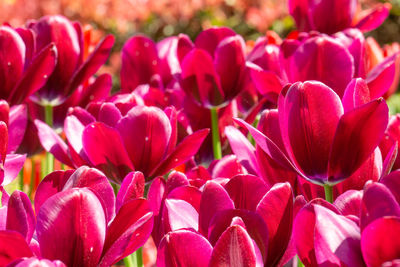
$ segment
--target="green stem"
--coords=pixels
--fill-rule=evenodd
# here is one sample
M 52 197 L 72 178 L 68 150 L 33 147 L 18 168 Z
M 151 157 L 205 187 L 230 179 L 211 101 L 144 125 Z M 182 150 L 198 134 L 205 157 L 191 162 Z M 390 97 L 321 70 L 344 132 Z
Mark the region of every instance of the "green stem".
M 298 256 L 296 256 L 297 258 L 297 267 L 304 267 L 304 264 L 303 264 Z
M 143 267 L 142 249 L 143 248 L 140 248 L 137 250 L 132 254 L 128 256 L 123 259 L 125 266 L 126 267 Z
M 20 172 L 18 174 L 19 183 L 20 191 L 22 191 L 23 193 L 24 189 L 24 182 L 23 169 L 25 168 L 22 168 Z
M 123 259 L 123 260 L 125 267 L 133 267 L 135 266 L 131 255 L 128 256 Z
M 140 248 L 134 252 L 131 256 L 133 258 L 133 262 L 137 265 L 134 266 L 139 267 L 143 267 L 143 261 L 142 252 L 142 248 Z
M 326 184 L 324 185 L 325 197 L 326 201 L 331 202 L 329 203 L 333 203 L 333 187 L 330 185 Z
M 32 162 L 31 173 L 31 177 L 29 189 L 29 194 L 28 194 L 31 199 L 32 199 L 32 194 L 34 186 L 36 175 L 35 167 L 36 168 L 35 160 L 32 157 L 31 162 Z
M 46 165 L 46 169 L 43 177 L 41 178 L 44 178 L 44 176 L 49 174 L 54 171 L 54 157 L 51 153 L 47 152 L 46 155 L 46 160 L 47 164 Z M 46 105 L 44 106 L 45 110 L 45 120 L 46 124 L 50 127 L 53 127 L 53 107 L 50 105 Z
M 212 132 L 212 139 L 213 147 L 214 159 L 221 159 L 222 157 L 221 145 L 219 133 L 218 121 L 218 117 L 217 108 L 214 107 L 210 109 L 211 114 Z

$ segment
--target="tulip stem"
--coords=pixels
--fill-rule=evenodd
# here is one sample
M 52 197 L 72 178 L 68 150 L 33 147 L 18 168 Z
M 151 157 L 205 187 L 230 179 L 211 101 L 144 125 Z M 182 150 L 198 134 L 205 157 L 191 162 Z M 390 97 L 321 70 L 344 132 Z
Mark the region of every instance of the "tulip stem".
M 18 176 L 20 191 L 22 191 L 23 193 L 24 189 L 24 178 L 23 171 L 24 173 L 23 169 L 24 169 L 23 167 L 19 173 L 18 172 Z
M 301 261 L 299 257 L 297 255 L 297 267 L 304 267 L 304 265 Z
M 132 255 L 128 255 L 130 256 L 125 257 L 123 260 L 125 267 L 133 267 L 135 266 L 132 258 Z
M 325 197 L 326 201 L 331 202 L 329 203 L 333 203 L 333 195 L 332 191 L 333 187 L 330 185 L 326 184 L 324 185 Z
M 46 155 L 46 170 L 42 178 L 44 178 L 44 176 L 49 174 L 54 171 L 54 157 L 51 153 L 47 152 Z M 50 127 L 53 127 L 53 106 L 49 105 L 46 105 L 44 106 L 45 110 L 45 120 L 46 124 Z
M 126 267 L 143 267 L 142 249 L 143 248 L 140 248 L 137 250 L 132 254 L 128 256 L 123 259 L 125 266 Z
M 139 267 L 143 267 L 142 249 L 143 248 L 140 248 L 134 252 L 131 256 L 133 257 L 133 260 L 135 264 L 134 266 Z
M 213 107 L 210 110 L 211 114 L 212 132 L 212 141 L 213 147 L 214 159 L 220 159 L 222 158 L 221 143 L 219 133 L 218 121 L 218 117 L 217 108 Z
M 31 158 L 31 176 L 29 190 L 29 194 L 28 194 L 31 199 L 33 199 L 33 196 L 32 196 L 34 188 L 36 175 L 36 169 L 35 171 L 36 166 L 34 158 Z

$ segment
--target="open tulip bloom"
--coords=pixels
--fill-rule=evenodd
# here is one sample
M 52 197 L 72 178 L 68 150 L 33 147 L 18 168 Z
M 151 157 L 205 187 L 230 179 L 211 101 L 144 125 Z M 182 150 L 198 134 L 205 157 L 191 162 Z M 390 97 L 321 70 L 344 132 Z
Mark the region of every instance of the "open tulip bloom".
M 332 89 L 320 82 L 310 81 L 304 83 L 298 82 L 286 87 L 279 96 L 278 110 L 279 116 L 279 127 L 283 143 L 280 147 L 259 131 L 240 119 L 236 120 L 248 129 L 253 136 L 256 142 L 265 152 L 282 165 L 293 170 L 306 179 L 314 183 L 333 185 L 345 179 L 355 172 L 380 143 L 386 129 L 388 121 L 388 107 L 382 98 L 370 101 L 368 87 L 355 81 L 348 86 L 342 101 Z M 367 89 L 362 94 L 361 89 Z M 355 90 L 359 93 L 352 94 Z
M 87 28 L 60 15 L 47 16 L 27 22 L 26 27 L 14 28 L 5 23 L 0 30 L 0 267 L 52 266 L 57 267 L 84 266 L 120 266 L 122 260 L 126 267 L 198 267 L 241 266 L 373 267 L 400 266 L 400 157 L 397 152 L 400 139 L 400 114 L 389 115 L 389 108 L 400 79 L 400 45 L 396 43 L 382 47 L 371 37 L 363 34 L 378 27 L 389 14 L 390 4 L 384 3 L 361 12 L 356 0 L 288 0 L 288 8 L 298 28 L 283 39 L 271 30 L 255 41 L 248 41 L 228 27 L 211 27 L 202 31 L 192 40 L 186 33 L 156 41 L 141 34 L 135 34 L 122 45 L 120 73 L 109 74 L 104 66 L 115 42 L 112 35 L 93 41 Z M 120 77 L 120 88 L 115 88 L 115 76 Z M 112 52 L 112 68 L 117 53 Z M 47 151 L 41 154 L 39 144 Z

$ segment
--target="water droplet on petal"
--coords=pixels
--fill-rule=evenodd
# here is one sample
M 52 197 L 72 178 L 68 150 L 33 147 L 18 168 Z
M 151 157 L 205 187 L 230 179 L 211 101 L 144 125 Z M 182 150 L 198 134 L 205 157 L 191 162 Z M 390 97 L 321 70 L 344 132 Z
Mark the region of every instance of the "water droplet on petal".
M 44 75 L 43 78 L 46 79 L 48 78 L 48 75 Z
M 145 42 L 144 45 L 144 47 L 149 47 L 149 43 L 147 42 Z
M 7 65 L 10 66 L 11 66 L 11 62 L 8 62 Z
M 146 136 L 145 139 L 145 141 L 148 141 L 149 139 L 150 138 Z

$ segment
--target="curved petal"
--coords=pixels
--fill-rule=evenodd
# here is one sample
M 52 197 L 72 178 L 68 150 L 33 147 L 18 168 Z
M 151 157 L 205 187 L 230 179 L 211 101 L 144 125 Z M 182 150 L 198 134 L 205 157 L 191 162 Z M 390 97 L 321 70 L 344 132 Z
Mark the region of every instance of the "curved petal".
M 389 89 L 392 85 L 395 79 L 396 69 L 396 61 L 400 56 L 398 53 L 397 53 L 385 59 L 377 65 L 369 72 L 367 76 L 366 81 L 370 90 L 371 99 L 377 98 L 383 96 Z
M 36 127 L 38 130 L 38 134 L 40 141 L 42 145 L 49 153 L 53 154 L 56 159 L 69 166 L 74 166 L 70 159 L 68 151 L 68 147 L 63 140 L 59 137 L 57 133 L 45 123 L 39 120 L 34 121 Z
M 245 66 L 245 46 L 243 38 L 239 35 L 234 36 L 223 39 L 218 45 L 215 51 L 214 61 L 215 69 L 219 76 L 220 80 L 221 87 L 224 92 L 225 98 L 229 100 L 233 99 L 239 93 L 242 88 L 242 84 Z
M 147 84 L 151 82 L 154 75 L 159 74 L 158 65 L 159 60 L 158 58 L 156 46 L 152 40 L 144 36 L 139 35 L 131 38 L 125 43 L 122 49 L 121 83 L 122 93 L 131 93 L 139 84 Z
M 37 220 L 37 235 L 40 246 L 41 253 L 43 257 L 51 260 L 61 260 L 68 266 L 96 266 L 99 261 L 102 251 L 106 233 L 106 222 L 104 212 L 101 204 L 97 197 L 89 189 L 81 188 L 74 188 L 54 195 L 44 202 L 38 213 Z
M 391 4 L 389 3 L 385 3 L 383 4 L 379 4 L 375 7 L 369 10 L 365 11 L 364 12 L 363 16 L 357 23 L 354 27 L 358 28 L 364 32 L 373 30 L 380 26 L 385 20 L 389 15 L 389 12 L 391 8 Z
M 158 248 L 157 259 L 157 266 L 162 267 L 197 267 L 208 266 L 211 255 L 213 249 L 209 242 L 201 235 L 188 230 L 180 230 L 171 232 L 164 236 Z
M 185 92 L 199 103 L 208 107 L 217 106 L 223 104 L 225 100 L 225 95 L 223 90 L 222 90 L 219 77 L 214 66 L 213 59 L 207 52 L 201 49 L 194 49 L 185 56 L 182 62 L 181 84 L 182 88 Z
M 209 267 L 222 266 L 226 267 L 231 266 L 242 266 L 246 267 L 255 266 L 263 266 L 263 263 L 258 261 L 256 254 L 256 248 L 252 240 L 245 230 L 241 226 L 237 225 L 233 225 L 228 228 L 221 236 L 218 240 L 212 252 Z
M 394 238 L 390 233 L 400 233 L 400 217 L 384 217 L 378 219 L 374 221 L 365 228 L 362 234 L 361 239 L 361 246 L 364 258 L 367 266 L 385 266 L 384 263 L 386 262 L 390 262 L 395 259 L 399 259 L 400 255 L 400 241 L 398 238 Z
M 206 50 L 213 58 L 216 49 L 219 43 L 224 39 L 228 37 L 236 35 L 236 33 L 231 29 L 227 27 L 212 27 L 206 30 L 205 30 L 198 34 L 195 41 L 195 45 L 198 49 L 199 48 Z
M 207 235 L 210 222 L 216 213 L 223 210 L 227 210 L 234 209 L 234 203 L 230 198 L 228 194 L 222 186 L 217 183 L 213 181 L 210 181 L 205 184 L 202 195 L 200 204 L 199 219 L 199 232 L 205 235 Z M 214 208 L 210 209 L 211 205 Z
M 47 46 L 41 51 L 35 57 L 29 66 L 26 70 L 18 83 L 8 98 L 9 103 L 17 104 L 22 103 L 28 97 L 33 94 L 45 85 L 56 66 L 57 60 L 58 55 L 56 46 L 52 43 Z
M 323 183 L 327 173 L 329 155 L 337 126 L 340 117 L 343 113 L 343 108 L 340 100 L 337 94 L 331 89 L 322 83 L 313 81 L 308 81 L 303 83 L 298 82 L 292 85 L 288 90 L 284 99 L 284 104 L 278 106 L 280 127 L 283 141 L 287 152 L 292 160 L 304 174 L 312 180 Z M 324 101 L 324 105 L 321 105 L 321 101 Z
M 121 206 L 125 203 L 131 200 L 144 197 L 145 183 L 145 179 L 142 173 L 140 172 L 130 172 L 123 180 L 120 188 L 117 195 L 116 200 L 116 211 L 118 212 Z
M 384 135 L 388 122 L 388 108 L 386 102 L 381 98 L 363 105 L 353 110 L 346 113 L 341 117 L 336 130 L 329 157 L 329 163 L 328 170 L 329 182 L 337 182 L 346 178 L 353 174 L 371 154 L 379 144 Z
M 0 231 L 0 266 L 6 266 L 14 260 L 24 257 L 32 257 L 33 255 L 30 249 L 23 236 L 17 232 L 13 231 Z
M 7 151 L 7 153 L 13 153 L 17 150 L 23 139 L 27 126 L 28 114 L 26 105 L 15 105 L 10 108 L 8 125 L 9 131 L 8 130 L 9 137 L 9 141 Z
M 136 106 L 129 111 L 126 116 L 119 121 L 116 127 L 118 130 L 124 143 L 124 145 L 132 163 L 136 170 L 140 171 L 145 175 L 146 179 L 149 175 L 162 159 L 166 151 L 171 135 L 171 124 L 166 114 L 161 109 L 154 107 Z
M 293 82 L 299 81 L 314 80 L 322 82 L 331 88 L 341 97 L 347 85 L 353 77 L 354 71 L 354 67 L 353 58 L 347 49 L 340 43 L 331 37 L 325 36 L 318 36 L 309 39 L 301 45 L 292 56 L 289 61 L 290 68 L 289 76 L 290 76 L 289 80 Z
M 257 206 L 256 211 L 264 220 L 268 228 L 269 239 L 268 248 L 268 253 L 266 265 L 271 266 L 276 266 L 286 250 L 292 233 L 293 213 L 293 195 L 291 187 L 289 183 L 277 183 L 266 193 Z
M 115 39 L 113 35 L 107 35 L 96 47 L 92 53 L 91 53 L 87 59 L 79 68 L 75 73 L 70 82 L 67 90 L 65 95 L 70 95 L 78 86 L 82 84 L 95 74 L 100 67 L 106 62 L 111 51 Z
M 0 96 L 1 99 L 7 99 L 21 77 L 23 73 L 25 61 L 25 45 L 22 39 L 17 32 L 10 27 L 6 26 L 0 26 L 0 63 L 0 84 L 2 84 L 2 92 Z
M 12 193 L 8 202 L 7 209 L 7 213 L 6 230 L 11 230 L 16 231 L 23 235 L 28 244 L 32 238 L 34 231 L 35 231 L 36 221 L 35 215 L 30 200 L 26 194 L 17 190 Z
M 122 180 L 129 172 L 134 170 L 132 163 L 125 149 L 122 138 L 117 130 L 106 125 L 100 122 L 95 122 L 85 127 L 82 136 L 83 148 L 85 152 L 92 164 L 104 172 L 108 178 L 120 184 Z M 111 139 L 114 142 L 110 142 Z
M 127 256 L 131 254 L 143 245 L 150 236 L 153 226 L 153 214 L 150 209 L 147 200 L 143 199 L 135 199 L 123 204 L 120 209 L 115 218 L 108 227 L 101 261 L 98 266 L 110 266 Z
M 260 201 L 267 192 L 269 188 L 265 182 L 260 178 L 256 176 L 252 175 L 237 175 L 230 179 L 228 183 L 224 186 L 230 197 L 233 201 L 236 208 L 240 209 L 244 209 L 252 211 L 255 211 Z
M 375 220 L 382 217 L 387 216 L 395 216 L 400 217 L 400 206 L 391 192 L 386 186 L 380 183 L 367 183 L 365 187 L 361 205 L 360 224 L 361 231 L 362 230 Z M 379 201 L 376 200 L 379 199 Z
M 183 139 L 167 157 L 162 160 L 159 164 L 150 174 L 150 176 L 162 175 L 174 168 L 187 161 L 197 153 L 204 140 L 209 133 L 209 129 L 203 129 L 198 131 L 197 131 Z

